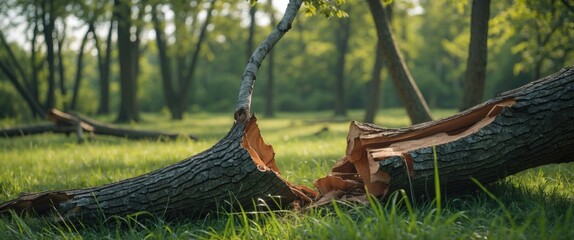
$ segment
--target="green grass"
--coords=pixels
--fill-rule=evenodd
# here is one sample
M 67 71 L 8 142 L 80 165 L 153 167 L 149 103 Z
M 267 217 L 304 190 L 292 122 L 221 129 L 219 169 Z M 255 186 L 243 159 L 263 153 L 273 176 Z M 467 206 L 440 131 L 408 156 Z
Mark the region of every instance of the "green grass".
M 171 238 L 254 239 L 574 239 L 574 164 L 546 166 L 526 171 L 466 195 L 443 198 L 440 202 L 416 202 L 415 206 L 400 192 L 394 193 L 387 202 L 372 201 L 368 206 L 339 203 L 332 206 L 302 211 L 220 213 L 205 219 L 169 222 L 156 218 L 138 222 L 136 215 L 115 219 L 123 224 L 95 225 L 80 227 L 53 224 L 47 219 L 14 216 L 0 217 L 0 239 L 74 239 L 78 238 L 97 239 L 167 239 Z M 171 121 L 164 115 L 143 115 L 144 122 L 130 127 L 145 129 L 157 129 L 196 134 L 202 139 L 196 142 L 182 139 L 173 142 L 133 141 L 112 137 L 99 136 L 83 144 L 77 144 L 74 136 L 48 134 L 8 139 L 0 137 L 0 202 L 17 197 L 20 193 L 95 186 L 139 175 L 171 164 L 208 148 L 224 135 L 233 123 L 231 114 L 203 114 L 188 115 L 185 121 Z M 362 112 L 352 111 L 349 118 L 332 121 L 330 112 L 308 113 L 282 113 L 276 118 L 258 118 L 263 138 L 275 148 L 277 163 L 284 177 L 292 183 L 312 186 L 312 181 L 328 173 L 334 162 L 344 154 L 349 119 L 362 119 Z M 387 127 L 400 127 L 410 124 L 403 110 L 393 109 L 380 112 L 377 123 Z M 435 117 L 444 117 L 454 112 L 446 110 L 435 110 Z M 12 120 L 2 123 L 3 128 L 18 123 Z M 330 130 L 318 135 L 314 135 L 326 126 Z M 99 118 L 109 121 L 112 116 Z

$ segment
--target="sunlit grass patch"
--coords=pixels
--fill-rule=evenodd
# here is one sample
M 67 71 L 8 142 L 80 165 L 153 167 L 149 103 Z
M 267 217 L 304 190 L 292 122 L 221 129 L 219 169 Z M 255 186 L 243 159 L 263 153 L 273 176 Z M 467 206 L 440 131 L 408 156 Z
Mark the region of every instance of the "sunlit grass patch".
M 365 205 L 343 203 L 300 211 L 217 213 L 203 219 L 168 222 L 156 216 L 146 220 L 126 217 L 118 218 L 122 225 L 104 223 L 77 228 L 52 224 L 48 219 L 37 219 L 24 216 L 0 217 L 0 239 L 65 239 L 72 238 L 105 239 L 141 239 L 145 238 L 164 239 L 246 239 L 488 239 L 574 239 L 574 231 L 571 226 L 574 215 L 574 164 L 544 166 L 520 173 L 485 187 L 492 195 L 480 190 L 441 199 L 441 212 L 432 201 L 411 202 L 404 193 L 396 192 L 385 203 L 374 200 Z M 231 114 L 187 114 L 184 121 L 170 121 L 167 116 L 148 114 L 142 115 L 143 123 L 121 125 L 127 127 L 197 134 L 200 138 L 199 142 L 181 138 L 172 142 L 143 140 L 135 141 L 113 137 L 100 136 L 79 145 L 75 137 L 58 134 L 47 134 L 8 139 L 0 137 L 0 201 L 12 199 L 21 193 L 95 186 L 143 174 L 182 160 L 207 149 L 225 135 L 233 123 Z M 335 161 L 345 154 L 347 132 L 350 120 L 362 120 L 362 111 L 352 111 L 346 119 L 333 118 L 331 112 L 308 113 L 280 113 L 274 119 L 258 116 L 261 133 L 266 143 L 273 145 L 277 164 L 285 178 L 292 183 L 312 186 L 313 180 L 327 174 Z M 403 109 L 393 109 L 380 112 L 376 122 L 387 127 L 402 127 L 410 124 Z M 451 110 L 436 110 L 433 117 L 443 117 L 455 112 Z M 113 120 L 105 117 L 101 121 Z

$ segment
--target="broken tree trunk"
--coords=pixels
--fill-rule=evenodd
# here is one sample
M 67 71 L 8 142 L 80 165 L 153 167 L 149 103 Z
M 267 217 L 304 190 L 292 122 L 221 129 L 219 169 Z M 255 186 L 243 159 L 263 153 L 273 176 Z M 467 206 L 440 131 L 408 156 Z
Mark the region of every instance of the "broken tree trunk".
M 388 192 L 401 189 L 417 197 L 434 195 L 434 167 L 433 146 L 435 146 L 441 187 L 446 193 L 456 193 L 466 189 L 474 189 L 476 185 L 471 179 L 475 179 L 482 183 L 489 183 L 530 168 L 553 163 L 574 162 L 574 67 L 568 67 L 555 74 L 506 93 L 473 108 L 448 118 L 399 129 L 387 129 L 375 125 L 352 122 L 347 139 L 348 143 L 346 154 L 335 166 L 327 177 L 316 180 L 316 185 L 322 196 L 321 203 L 333 199 L 361 199 L 365 193 L 365 188 L 371 194 L 380 197 L 386 196 Z
M 0 205 L 0 214 L 12 210 L 19 212 L 34 212 L 40 215 L 45 215 L 55 211 L 59 220 L 91 222 L 116 215 L 121 216 L 143 211 L 169 219 L 183 216 L 188 217 L 201 216 L 222 209 L 236 209 L 240 205 L 246 210 L 253 209 L 256 204 L 267 210 L 285 206 L 293 203 L 299 194 L 306 201 L 311 201 L 296 188 L 291 186 L 282 179 L 274 162 L 273 148 L 263 142 L 254 117 L 247 122 L 235 124 L 227 135 L 210 149 L 168 167 L 137 177 L 98 187 L 84 189 L 44 192 L 24 195 L 19 198 Z

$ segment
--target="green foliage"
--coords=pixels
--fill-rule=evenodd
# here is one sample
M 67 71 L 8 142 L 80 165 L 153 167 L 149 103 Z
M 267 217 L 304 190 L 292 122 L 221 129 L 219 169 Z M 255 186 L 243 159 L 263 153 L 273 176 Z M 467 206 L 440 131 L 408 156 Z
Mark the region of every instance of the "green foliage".
M 539 77 L 553 72 L 565 65 L 574 64 L 574 48 L 570 42 L 574 37 L 574 11 L 565 6 L 563 1 L 549 1 L 520 0 L 513 1 L 511 6 L 503 9 L 492 20 L 490 25 L 492 34 L 498 37 L 494 44 L 499 48 L 509 42 L 512 44 L 511 53 L 520 56 L 520 61 L 514 64 L 513 70 L 515 75 L 522 73 L 532 73 L 534 78 Z M 502 3 L 495 3 L 497 8 L 502 8 Z
M 108 224 L 99 223 L 85 226 L 53 225 L 50 220 L 13 215 L 0 218 L 0 231 L 3 239 L 145 239 L 376 239 L 384 238 L 395 239 L 574 239 L 571 223 L 574 218 L 574 165 L 570 164 L 551 165 L 529 170 L 467 194 L 442 198 L 441 212 L 432 201 L 410 200 L 405 192 L 394 192 L 384 203 L 370 197 L 368 206 L 343 203 L 300 211 L 284 210 L 273 212 L 222 212 L 197 220 L 184 220 L 168 222 L 156 216 L 143 220 L 139 217 L 148 214 L 143 212 L 116 218 Z M 74 137 L 52 134 L 0 140 L 0 202 L 16 197 L 23 192 L 27 192 L 95 186 L 139 175 L 171 164 L 210 147 L 227 132 L 234 120 L 230 114 L 209 114 L 199 113 L 182 121 L 170 121 L 167 115 L 143 114 L 143 124 L 128 126 L 143 129 L 159 129 L 200 135 L 201 141 L 178 140 L 174 142 L 133 141 L 119 138 L 99 136 L 83 144 L 77 144 Z M 344 154 L 348 123 L 316 122 L 331 116 L 330 110 L 311 114 L 279 113 L 276 119 L 261 118 L 258 123 L 264 139 L 274 147 L 277 162 L 283 176 L 292 183 L 312 186 L 313 180 L 326 174 L 337 159 Z M 407 126 L 409 121 L 403 109 L 382 110 L 378 123 L 391 127 Z M 455 113 L 450 111 L 434 111 L 442 117 Z M 363 112 L 351 111 L 350 118 L 359 118 Z M 324 127 L 328 127 L 329 131 L 320 135 L 313 134 Z M 98 119 L 107 122 L 114 117 Z
M 345 4 L 346 0 L 338 0 L 334 1 L 322 0 L 304 0 L 305 7 L 305 11 L 306 15 L 310 16 L 318 14 L 322 15 L 328 18 L 335 16 L 339 18 L 346 17 L 350 16 L 345 11 L 341 10 L 341 5 Z
M 567 13 L 562 1 L 492 1 L 485 100 L 499 93 L 516 87 L 536 78 L 538 66 L 541 77 L 565 66 L 574 64 L 574 50 L 569 41 L 574 38 L 572 27 L 572 13 Z M 468 50 L 470 10 L 469 1 L 435 0 L 431 1 L 385 1 L 385 5 L 392 8 L 391 21 L 397 42 L 416 82 L 430 106 L 434 108 L 450 108 L 458 106 Z M 338 18 L 310 17 L 298 16 L 289 32 L 273 50 L 275 62 L 275 108 L 280 111 L 312 111 L 332 109 L 337 49 L 334 43 Z M 201 51 L 188 102 L 191 113 L 232 111 L 237 97 L 237 91 L 246 62 L 246 40 L 248 35 L 246 17 L 250 2 L 237 0 L 217 2 L 205 44 Z M 374 58 L 376 34 L 368 6 L 364 1 L 341 1 L 305 0 L 301 13 L 308 12 L 318 15 L 336 16 L 345 10 L 352 25 L 345 70 L 345 86 L 347 106 L 353 109 L 364 109 Z M 175 55 L 190 59 L 193 50 L 198 28 L 202 20 L 195 21 L 192 14 L 179 14 L 186 11 L 203 14 L 206 6 L 196 1 L 189 2 L 154 0 L 147 3 L 160 6 L 168 20 L 164 21 L 174 71 L 178 62 Z M 138 98 L 141 111 L 158 112 L 166 108 L 156 45 L 150 19 L 145 17 L 142 26 L 145 31 L 140 62 Z M 29 61 L 30 29 L 28 19 L 33 17 L 29 3 L 8 0 L 0 15 L 12 20 L 2 22 L 3 32 L 13 34 L 9 39 L 18 34 L 25 36 L 21 44 L 11 43 L 12 48 L 27 75 L 31 72 Z M 83 78 L 78 105 L 78 112 L 94 113 L 99 96 L 98 68 L 93 46 L 90 42 L 86 49 Z M 104 39 L 113 4 L 71 2 L 71 15 L 83 21 L 92 14 L 100 14 L 96 25 L 100 40 Z M 71 46 L 75 34 L 68 34 L 64 51 L 66 86 L 71 91 L 77 53 Z M 267 77 L 265 60 L 257 77 L 252 105 L 254 112 L 263 112 Z M 383 68 L 381 108 L 400 107 L 401 103 L 387 74 Z M 111 97 L 112 112 L 116 112 L 119 99 L 117 50 L 112 50 Z M 264 22 L 268 14 L 267 1 L 258 1 L 259 6 L 257 16 L 261 18 L 255 30 L 255 42 L 261 41 L 272 28 Z M 41 67 L 39 74 L 39 98 L 44 101 L 47 88 L 47 67 Z M 66 96 L 59 95 L 57 107 L 61 108 L 72 99 L 69 92 Z M 19 103 L 3 100 L 0 104 L 16 110 Z M 543 46 L 536 43 L 538 36 L 543 40 L 551 33 L 547 44 Z M 17 18 L 7 9 L 12 9 L 28 18 Z M 15 27 L 21 24 L 29 27 L 24 33 Z M 42 50 L 38 55 L 38 63 L 46 56 Z M 275 15 L 279 17 L 281 9 L 273 9 Z M 45 48 L 40 37 L 38 47 Z M 5 51 L 0 51 L 2 59 L 6 56 Z

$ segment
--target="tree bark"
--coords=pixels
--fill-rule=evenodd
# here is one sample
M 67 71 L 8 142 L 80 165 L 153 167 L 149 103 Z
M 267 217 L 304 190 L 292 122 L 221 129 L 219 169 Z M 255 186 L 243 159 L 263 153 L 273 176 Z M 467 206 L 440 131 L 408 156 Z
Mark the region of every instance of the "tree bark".
M 436 150 L 441 189 L 446 193 L 457 193 L 477 187 L 472 178 L 482 183 L 490 183 L 505 177 L 530 168 L 553 163 L 574 162 L 574 95 L 574 67 L 568 67 L 555 74 L 501 95 L 482 104 L 448 118 L 400 129 L 387 129 L 375 125 L 352 122 L 350 127 L 346 154 L 335 166 L 329 175 L 316 181 L 316 185 L 323 196 L 321 202 L 326 202 L 333 198 L 356 199 L 364 199 L 365 190 L 378 197 L 386 197 L 387 193 L 399 189 L 403 189 L 417 197 L 434 195 L 434 168 L 433 145 Z
M 110 22 L 110 24 L 106 41 L 106 48 L 104 57 L 99 46 L 97 35 L 94 32 L 94 38 L 95 44 L 98 54 L 98 62 L 100 82 L 100 97 L 99 104 L 97 112 L 100 114 L 105 114 L 109 113 L 109 100 L 110 78 L 110 73 L 111 51 L 112 40 L 113 26 L 115 21 L 113 18 Z
M 421 93 L 411 75 L 406 64 L 403 59 L 395 40 L 388 19 L 387 14 L 384 10 L 379 0 L 368 0 L 370 10 L 375 22 L 378 38 L 383 44 L 385 61 L 388 67 L 388 69 L 399 96 L 413 124 L 431 121 L 430 111 Z
M 376 49 L 376 53 L 374 65 L 373 67 L 372 78 L 369 84 L 367 104 L 365 113 L 365 117 L 364 122 L 370 123 L 374 123 L 377 111 L 379 107 L 380 98 L 381 94 L 381 71 L 384 65 L 383 56 L 382 42 L 377 40 Z
M 335 36 L 337 51 L 337 56 L 336 67 L 334 71 L 335 75 L 334 94 L 334 116 L 346 116 L 347 114 L 346 102 L 345 85 L 345 70 L 346 56 L 348 49 L 348 44 L 350 36 L 351 22 L 349 18 L 338 19 L 338 29 L 335 31 L 336 37 Z
M 461 111 L 478 104 L 482 101 L 484 90 L 486 73 L 487 59 L 487 50 L 488 28 L 490 0 L 472 0 L 471 29 L 469 51 L 466 70 L 461 103 L 459 108 Z
M 66 30 L 66 24 L 64 21 L 63 26 L 63 30 L 62 28 L 61 32 L 57 32 L 57 35 L 56 40 L 58 48 L 57 50 L 58 66 L 59 86 L 61 97 L 63 100 L 64 109 L 67 110 L 67 101 L 66 97 L 67 93 L 67 90 L 65 82 L 65 70 L 63 56 L 63 47 L 65 38 Z M 83 55 L 83 50 L 82 53 Z
M 181 217 L 192 217 L 203 216 L 219 209 L 236 210 L 240 204 L 246 211 L 259 207 L 264 210 L 287 206 L 298 197 L 294 192 L 299 191 L 281 179 L 274 161 L 274 153 L 272 147 L 264 143 L 260 135 L 256 119 L 252 118 L 246 122 L 234 124 L 229 133 L 218 143 L 208 150 L 170 166 L 144 175 L 99 187 L 71 190 L 45 192 L 26 195 L 0 205 L 0 213 L 5 213 L 10 209 L 18 212 L 33 211 L 40 215 L 48 214 L 56 209 L 60 221 L 72 221 L 81 220 L 85 223 L 104 219 L 115 215 L 124 216 L 128 214 L 144 211 L 169 219 Z
M 137 78 L 139 67 L 139 51 L 140 34 L 138 30 L 133 34 L 129 31 L 134 25 L 131 15 L 131 3 L 123 0 L 116 0 L 114 6 L 114 14 L 117 20 L 118 25 L 117 29 L 118 39 L 117 41 L 118 45 L 119 60 L 120 68 L 120 107 L 118 116 L 116 121 L 119 122 L 139 121 L 138 107 L 137 102 Z M 140 17 L 144 11 L 140 11 Z M 139 29 L 139 26 L 135 28 Z
M 239 122 L 245 122 L 250 118 L 252 93 L 256 78 L 256 74 L 263 60 L 279 40 L 291 29 L 292 23 L 297 14 L 303 0 L 290 0 L 285 11 L 284 15 L 277 26 L 257 48 L 251 56 L 244 72 L 242 76 L 242 80 L 240 85 L 239 92 L 234 115 L 235 120 Z
M 47 1 L 42 3 L 42 18 L 44 39 L 46 46 L 46 53 L 47 55 L 46 60 L 48 64 L 48 87 L 44 107 L 46 112 L 55 105 L 55 61 L 54 44 L 54 40 L 53 36 L 55 25 L 54 2 Z

